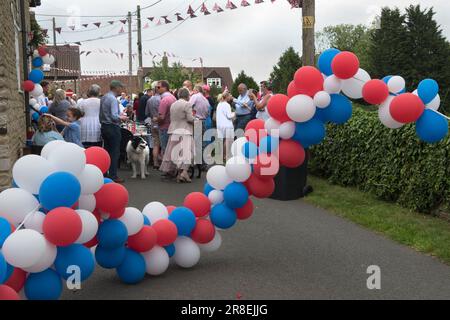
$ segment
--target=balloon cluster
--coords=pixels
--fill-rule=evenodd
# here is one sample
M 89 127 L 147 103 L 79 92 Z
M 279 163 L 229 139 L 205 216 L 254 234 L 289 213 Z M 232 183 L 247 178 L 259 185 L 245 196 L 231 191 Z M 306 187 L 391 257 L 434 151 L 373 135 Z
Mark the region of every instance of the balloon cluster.
M 46 46 L 41 46 L 33 52 L 32 65 L 33 69 L 31 71 L 28 76 L 28 80 L 26 80 L 22 83 L 22 87 L 24 91 L 29 92 L 31 98 L 29 104 L 32 108 L 31 116 L 33 120 L 37 121 L 39 117 L 39 114 L 48 113 L 48 107 L 40 105 L 38 101 L 38 98 L 43 95 L 43 89 L 40 84 L 44 79 L 44 74 L 43 69 L 44 65 L 51 65 L 55 63 L 55 57 L 47 52 Z

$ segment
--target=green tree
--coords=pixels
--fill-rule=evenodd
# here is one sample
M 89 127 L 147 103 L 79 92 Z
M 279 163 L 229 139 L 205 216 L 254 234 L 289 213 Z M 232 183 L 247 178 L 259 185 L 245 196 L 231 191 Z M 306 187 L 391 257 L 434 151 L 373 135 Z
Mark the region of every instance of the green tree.
M 295 51 L 293 47 L 289 47 L 280 57 L 278 63 L 274 66 L 270 76 L 271 82 L 272 80 L 273 91 L 277 93 L 286 93 L 288 85 L 292 80 L 296 71 L 302 66 L 301 58 L 300 58 L 299 54 Z
M 238 89 L 239 84 L 244 83 L 249 89 L 253 89 L 258 90 L 259 87 L 253 77 L 246 75 L 244 71 L 241 71 L 238 75 L 233 84 L 231 92 L 234 97 L 235 97 L 239 96 Z
M 191 80 L 194 84 L 201 82 L 201 76 L 184 67 L 181 62 L 177 62 L 173 63 L 170 67 L 163 61 L 161 62 L 154 62 L 152 72 L 147 76 L 152 80 L 148 81 L 151 82 L 159 80 L 165 80 L 169 82 L 171 88 L 181 88 L 184 81 L 187 80 Z

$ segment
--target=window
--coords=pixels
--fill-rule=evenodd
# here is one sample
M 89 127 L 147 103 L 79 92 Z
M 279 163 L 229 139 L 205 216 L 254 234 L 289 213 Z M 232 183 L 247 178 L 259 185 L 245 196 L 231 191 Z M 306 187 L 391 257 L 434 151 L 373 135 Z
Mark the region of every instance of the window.
M 221 78 L 208 78 L 207 81 L 207 85 L 211 86 L 215 86 L 219 88 L 222 87 L 222 82 Z

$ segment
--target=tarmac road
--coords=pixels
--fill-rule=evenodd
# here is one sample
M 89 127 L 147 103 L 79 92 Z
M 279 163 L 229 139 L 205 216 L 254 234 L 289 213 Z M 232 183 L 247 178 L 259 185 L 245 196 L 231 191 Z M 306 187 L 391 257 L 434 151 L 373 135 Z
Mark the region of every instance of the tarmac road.
M 252 218 L 239 224 L 230 230 L 221 232 L 223 239 L 222 247 L 216 252 L 203 254 L 198 265 L 192 269 L 185 270 L 173 265 L 160 277 L 148 277 L 138 285 L 132 286 L 122 284 L 113 270 L 107 270 L 97 267 L 93 276 L 82 284 L 82 290 L 75 292 L 64 291 L 62 299 L 153 299 L 224 299 L 229 300 L 244 299 L 450 299 L 450 267 L 433 258 L 417 252 L 410 248 L 403 246 L 325 211 L 314 207 L 302 201 L 282 202 L 268 199 L 254 201 L 257 208 Z M 160 201 L 168 205 L 180 205 L 188 192 L 203 190 L 203 181 L 197 180 L 192 184 L 179 185 L 173 182 L 162 181 L 154 170 L 148 180 L 130 180 L 130 172 L 122 172 L 122 176 L 127 179 L 126 185 L 130 194 L 130 205 L 141 209 L 150 201 Z M 367 268 L 372 265 L 379 266 L 381 271 L 381 290 L 371 290 L 367 289 Z

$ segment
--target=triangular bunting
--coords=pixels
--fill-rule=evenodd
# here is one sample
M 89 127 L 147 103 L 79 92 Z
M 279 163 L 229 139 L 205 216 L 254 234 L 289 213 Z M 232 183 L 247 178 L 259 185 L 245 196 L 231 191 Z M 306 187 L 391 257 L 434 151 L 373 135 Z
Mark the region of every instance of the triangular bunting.
M 190 18 L 196 18 L 197 17 L 193 12 L 191 15 L 190 13 Z
M 204 13 L 208 11 L 208 10 L 204 2 L 203 2 L 201 6 L 200 12 Z
M 75 26 L 69 26 L 67 27 L 73 31 L 75 30 Z
M 237 8 L 236 5 L 229 0 L 228 0 L 226 5 L 226 9 L 232 9 L 230 10 L 235 9 Z
M 159 18 L 158 21 L 156 24 L 157 26 L 161 25 L 161 21 Z
M 245 0 L 242 0 L 241 5 L 243 7 L 251 6 L 250 5 L 250 3 Z
M 192 8 L 190 4 L 189 7 L 187 11 L 187 14 L 192 15 L 194 14 L 194 10 Z
M 155 17 L 148 17 L 147 19 L 151 21 L 152 23 L 154 19 L 154 18 Z
M 116 22 L 114 21 L 108 21 L 109 24 L 112 25 Z
M 127 22 L 127 20 L 121 20 L 119 21 L 123 24 L 126 24 Z
M 162 17 L 164 20 L 165 24 L 168 24 L 172 22 L 166 17 L 168 16 L 162 16 Z
M 87 57 L 89 55 L 93 52 L 90 51 L 89 50 L 86 54 Z
M 177 21 L 181 21 L 185 19 L 184 18 L 180 16 L 182 15 L 179 13 L 174 14 L 176 15 L 177 19 Z
M 76 42 L 74 43 L 80 46 L 83 44 L 80 42 Z
M 204 15 L 210 15 L 210 13 L 207 9 L 204 11 Z
M 262 0 L 255 0 L 255 4 L 259 4 L 265 2 Z
M 81 25 L 85 28 L 87 28 L 89 24 L 83 24 Z
M 60 34 L 61 34 L 62 28 L 61 27 L 57 27 L 56 29 L 55 27 L 55 31 L 59 33 Z
M 149 24 L 147 23 L 146 23 L 143 28 L 144 29 L 148 29 L 149 28 Z
M 101 24 L 101 22 L 96 22 L 98 23 L 92 23 L 99 28 L 100 28 Z
M 124 27 L 123 26 L 119 32 L 119 34 L 125 33 Z

